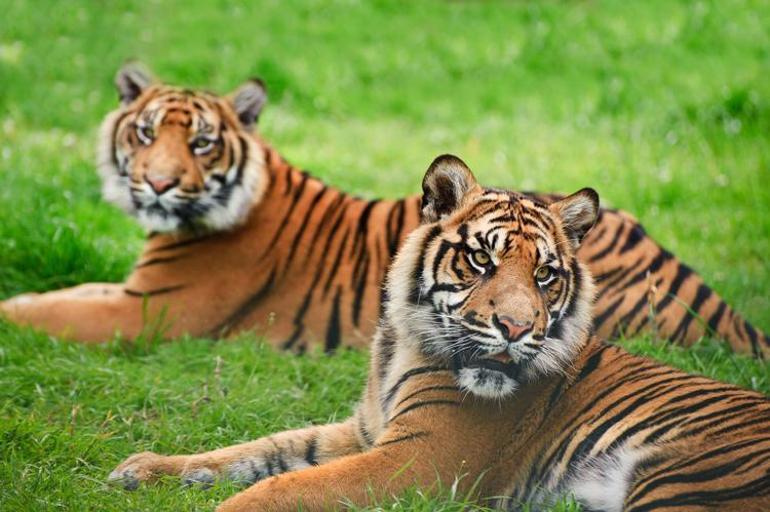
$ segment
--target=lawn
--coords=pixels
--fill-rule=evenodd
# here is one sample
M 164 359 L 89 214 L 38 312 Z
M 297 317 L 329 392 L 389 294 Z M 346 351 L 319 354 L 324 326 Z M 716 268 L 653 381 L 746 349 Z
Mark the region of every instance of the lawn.
M 101 201 L 94 163 L 95 135 L 102 116 L 117 105 L 111 77 L 125 59 L 138 56 L 167 81 L 227 92 L 252 75 L 263 77 L 271 98 L 259 130 L 286 158 L 336 186 L 369 197 L 415 194 L 426 166 L 438 153 L 453 152 L 466 159 L 483 183 L 517 188 L 570 192 L 584 186 L 596 187 L 605 203 L 634 212 L 651 235 L 704 275 L 708 283 L 758 327 L 770 330 L 770 83 L 770 4 L 761 1 L 531 2 L 415 2 L 299 1 L 242 2 L 193 0 L 182 2 L 12 0 L 4 3 L 0 32 L 0 298 L 92 281 L 120 281 L 128 272 L 142 244 L 143 232 L 130 218 Z M 247 440 L 272 432 L 346 416 L 363 385 L 367 354 L 358 352 L 296 357 L 275 352 L 250 335 L 226 342 L 194 339 L 126 348 L 116 343 L 91 349 L 62 342 L 0 322 L 0 510 L 208 510 L 235 490 L 224 484 L 210 490 L 180 489 L 174 481 L 128 493 L 104 485 L 105 476 L 121 460 L 135 451 L 196 452 Z M 731 355 L 723 346 L 707 340 L 690 351 L 639 338 L 624 342 L 629 348 L 686 369 L 770 393 L 770 364 Z M 414 492 L 382 507 L 388 510 L 462 510 L 463 504 L 437 492 Z

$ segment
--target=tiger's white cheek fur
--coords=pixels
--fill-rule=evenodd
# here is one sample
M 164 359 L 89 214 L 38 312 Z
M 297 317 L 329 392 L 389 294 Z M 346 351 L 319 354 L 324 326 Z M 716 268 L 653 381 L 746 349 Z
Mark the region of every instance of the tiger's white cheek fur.
M 105 201 L 113 204 L 130 214 L 135 214 L 136 210 L 131 196 L 130 187 L 130 181 L 128 176 L 120 175 L 115 167 L 101 172 L 102 182 L 102 195 Z
M 507 397 L 514 393 L 519 387 L 519 383 L 515 380 L 502 373 L 484 368 L 461 368 L 457 374 L 457 381 L 461 388 L 467 390 L 473 394 L 480 397 L 490 399 L 502 399 Z
M 257 161 L 251 160 L 243 171 L 243 176 L 241 184 L 233 189 L 230 193 L 228 201 L 223 205 L 216 202 L 213 197 L 222 185 L 210 191 L 206 196 L 201 198 L 202 203 L 212 205 L 209 211 L 200 221 L 206 227 L 216 231 L 229 229 L 242 223 L 246 218 L 252 207 L 261 197 L 262 190 L 265 186 L 260 170 L 264 164 L 261 160 Z M 229 182 L 233 179 L 236 169 L 230 169 L 227 174 Z

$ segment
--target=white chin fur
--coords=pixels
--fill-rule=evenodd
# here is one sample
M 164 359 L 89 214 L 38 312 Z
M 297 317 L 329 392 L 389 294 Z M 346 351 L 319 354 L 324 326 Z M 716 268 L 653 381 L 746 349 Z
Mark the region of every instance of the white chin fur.
M 175 216 L 164 216 L 160 214 L 151 213 L 145 210 L 139 210 L 135 212 L 135 216 L 138 221 L 146 230 L 160 233 L 173 232 L 177 230 L 181 227 L 181 220 Z
M 503 399 L 513 394 L 519 388 L 519 383 L 515 380 L 500 372 L 484 368 L 463 368 L 458 371 L 457 380 L 458 384 L 464 389 L 479 397 L 489 399 Z

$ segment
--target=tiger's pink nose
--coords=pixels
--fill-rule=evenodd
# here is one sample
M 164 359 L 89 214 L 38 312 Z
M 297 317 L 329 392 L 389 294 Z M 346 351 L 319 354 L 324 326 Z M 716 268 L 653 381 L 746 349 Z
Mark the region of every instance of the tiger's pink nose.
M 525 323 L 516 321 L 511 317 L 503 315 L 498 317 L 497 320 L 498 326 L 506 337 L 511 341 L 518 341 L 521 337 L 532 329 L 532 323 L 530 322 Z
M 161 177 L 156 177 L 148 175 L 145 175 L 144 180 L 150 185 L 153 190 L 157 195 L 161 195 L 172 188 L 176 186 L 179 182 L 179 178 Z

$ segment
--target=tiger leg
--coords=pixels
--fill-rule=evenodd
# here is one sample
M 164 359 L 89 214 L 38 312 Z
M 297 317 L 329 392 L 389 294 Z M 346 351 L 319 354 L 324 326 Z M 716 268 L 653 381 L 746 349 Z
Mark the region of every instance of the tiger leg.
M 69 288 L 38 294 L 24 294 L 0 302 L 0 316 L 14 323 L 33 327 L 44 331 L 52 335 L 89 343 L 97 343 L 112 339 L 116 333 L 131 340 L 143 333 L 152 334 L 153 329 L 163 329 L 161 306 L 150 301 L 147 305 L 141 296 L 134 296 L 126 293 L 124 285 L 107 283 L 90 283 Z
M 345 422 L 283 432 L 253 441 L 199 454 L 166 456 L 148 452 L 132 455 L 122 463 L 109 475 L 108 480 L 120 484 L 127 489 L 135 489 L 141 481 L 150 481 L 165 475 L 182 477 L 184 483 L 211 483 L 218 478 L 225 478 L 241 483 L 250 484 L 270 476 L 328 462 L 342 456 L 360 452 L 362 447 L 352 421 Z
M 578 253 L 579 258 L 588 265 L 597 285 L 594 326 L 599 336 L 610 339 L 647 333 L 689 346 L 707 334 L 727 341 L 734 351 L 770 357 L 770 338 L 746 321 L 720 298 L 703 280 L 699 275 L 648 236 L 641 225 L 626 212 L 603 210 L 595 228 L 588 234 Z
M 379 447 L 363 453 L 341 458 L 326 464 L 280 475 L 260 482 L 227 500 L 217 508 L 217 512 L 232 512 L 263 511 L 278 512 L 302 510 L 308 512 L 333 510 L 337 508 L 347 508 L 342 504 L 349 503 L 361 506 L 401 493 L 411 486 L 416 485 L 426 489 L 435 484 L 437 479 L 450 483 L 456 475 L 446 469 L 461 466 L 461 461 L 448 461 L 440 449 L 432 450 L 426 448 L 419 438 L 411 442 L 381 443 Z

